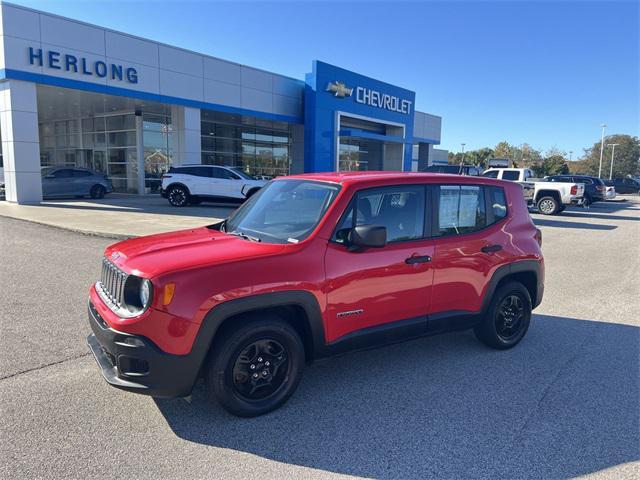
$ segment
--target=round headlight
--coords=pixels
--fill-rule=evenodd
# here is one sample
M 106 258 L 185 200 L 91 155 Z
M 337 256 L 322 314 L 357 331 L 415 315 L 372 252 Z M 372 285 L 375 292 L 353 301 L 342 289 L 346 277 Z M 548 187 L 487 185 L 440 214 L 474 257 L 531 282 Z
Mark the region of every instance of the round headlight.
M 149 305 L 151 297 L 151 288 L 152 290 L 151 282 L 147 279 L 143 279 L 140 285 L 140 302 L 143 309 L 146 309 Z

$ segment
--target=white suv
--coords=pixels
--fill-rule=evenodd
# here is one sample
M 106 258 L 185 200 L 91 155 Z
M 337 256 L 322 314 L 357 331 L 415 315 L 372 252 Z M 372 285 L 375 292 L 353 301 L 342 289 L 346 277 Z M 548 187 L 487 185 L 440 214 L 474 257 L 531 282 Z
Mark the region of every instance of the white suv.
M 192 204 L 197 204 L 204 200 L 220 202 L 241 201 L 247 199 L 268 182 L 264 180 L 258 180 L 248 175 L 238 168 L 193 164 L 191 165 L 173 166 L 162 178 L 162 184 L 161 195 L 168 200 L 171 205 L 180 207 Z

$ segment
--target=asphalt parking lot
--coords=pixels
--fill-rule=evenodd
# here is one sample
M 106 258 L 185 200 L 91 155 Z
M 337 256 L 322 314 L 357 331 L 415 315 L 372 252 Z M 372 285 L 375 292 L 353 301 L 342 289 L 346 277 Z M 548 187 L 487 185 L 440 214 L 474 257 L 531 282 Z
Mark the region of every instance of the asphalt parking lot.
M 532 216 L 543 232 L 543 248 L 547 269 L 545 299 L 536 311 L 528 335 L 517 348 L 504 352 L 489 350 L 477 342 L 471 332 L 454 333 L 321 361 L 308 368 L 296 395 L 280 410 L 256 419 L 236 419 L 205 399 L 202 385 L 197 387 L 191 404 L 181 400 L 156 400 L 112 389 L 103 380 L 84 342 L 89 330 L 85 313 L 88 286 L 99 277 L 101 250 L 113 241 L 0 217 L 0 439 L 0 478 L 337 478 L 341 476 L 380 478 L 561 478 L 588 475 L 598 478 L 638 478 L 640 459 L 640 200 L 630 196 L 627 202 L 594 205 L 590 210 L 570 209 L 557 217 Z

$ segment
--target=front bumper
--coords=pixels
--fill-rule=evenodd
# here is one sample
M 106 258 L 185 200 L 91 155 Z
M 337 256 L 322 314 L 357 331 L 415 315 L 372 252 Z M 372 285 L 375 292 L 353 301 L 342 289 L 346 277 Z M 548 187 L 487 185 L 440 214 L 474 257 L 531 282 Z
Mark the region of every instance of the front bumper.
M 189 395 L 199 373 L 200 361 L 190 355 L 174 355 L 163 352 L 151 341 L 143 336 L 124 333 L 110 328 L 90 302 L 88 312 L 90 325 L 93 333 L 87 337 L 87 343 L 96 360 L 105 380 L 114 387 L 133 392 L 164 398 L 171 398 Z

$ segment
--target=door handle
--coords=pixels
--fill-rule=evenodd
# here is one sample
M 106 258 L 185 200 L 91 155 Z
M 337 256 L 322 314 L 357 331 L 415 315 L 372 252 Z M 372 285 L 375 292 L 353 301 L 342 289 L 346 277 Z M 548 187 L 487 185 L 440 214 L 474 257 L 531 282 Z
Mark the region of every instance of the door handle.
M 409 264 L 426 263 L 431 261 L 431 257 L 427 255 L 421 256 L 417 255 L 413 255 L 404 260 L 406 264 Z
M 484 253 L 494 253 L 502 250 L 504 248 L 500 245 L 496 244 L 495 245 L 491 245 L 482 247 L 481 250 Z

